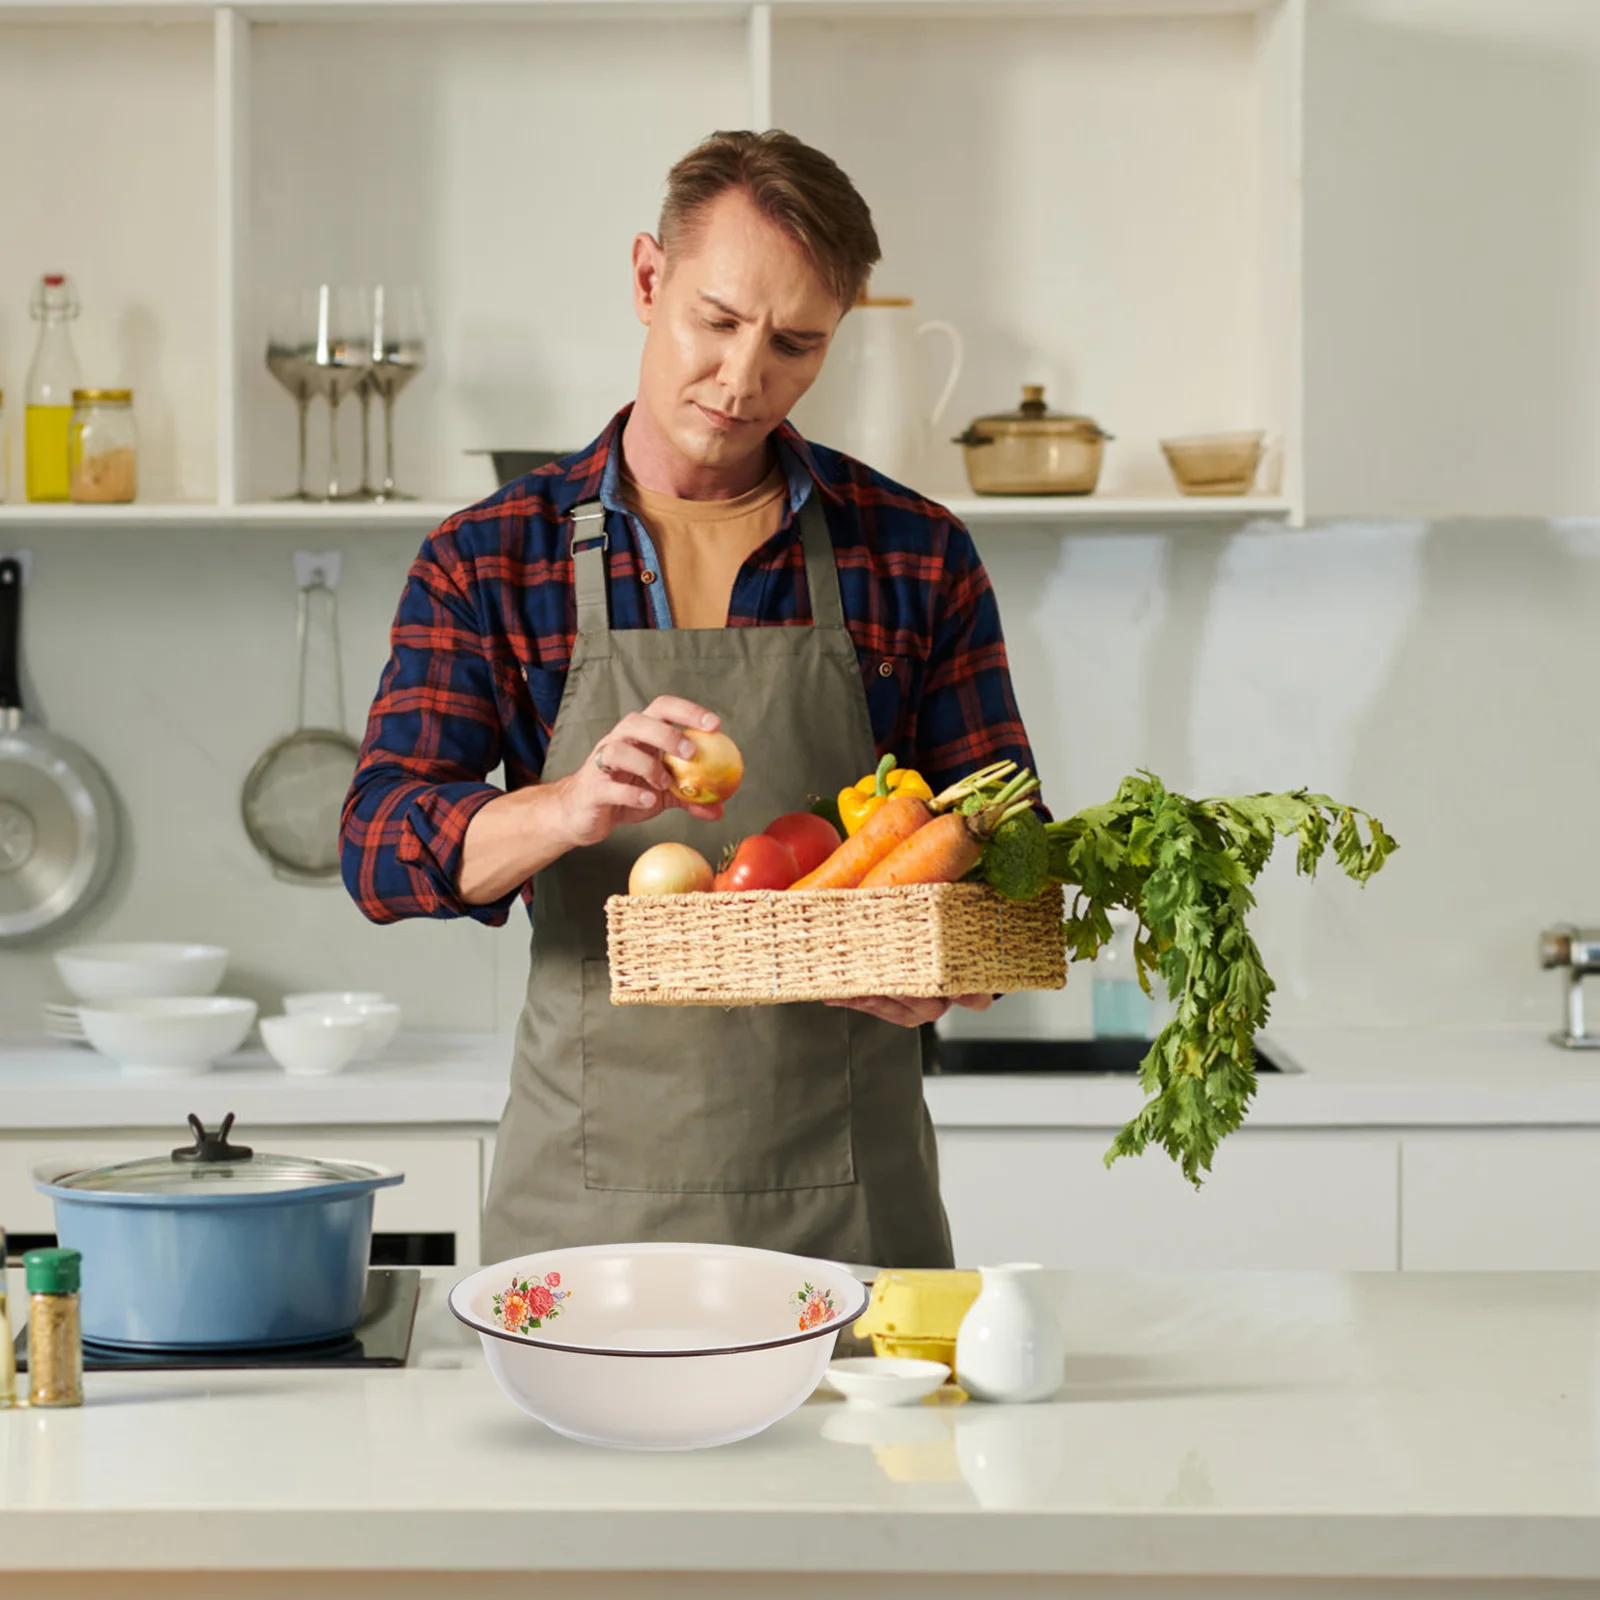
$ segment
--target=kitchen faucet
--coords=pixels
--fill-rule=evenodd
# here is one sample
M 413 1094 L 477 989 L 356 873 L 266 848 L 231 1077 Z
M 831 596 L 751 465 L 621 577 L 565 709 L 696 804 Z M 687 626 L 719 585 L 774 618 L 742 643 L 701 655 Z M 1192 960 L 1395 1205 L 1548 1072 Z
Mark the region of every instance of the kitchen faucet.
M 1600 1048 L 1600 1036 L 1586 1032 L 1582 981 L 1585 974 L 1600 973 L 1600 929 L 1582 929 L 1570 924 L 1559 924 L 1543 931 L 1540 938 L 1540 964 L 1544 968 L 1566 967 L 1568 971 L 1564 1030 L 1550 1035 L 1553 1041 L 1567 1048 Z

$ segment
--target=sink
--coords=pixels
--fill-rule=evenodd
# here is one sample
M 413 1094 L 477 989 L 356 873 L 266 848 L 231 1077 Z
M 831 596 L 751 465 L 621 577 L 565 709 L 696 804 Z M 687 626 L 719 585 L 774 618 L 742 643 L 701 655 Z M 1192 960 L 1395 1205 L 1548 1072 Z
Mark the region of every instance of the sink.
M 924 1072 L 941 1075 L 1018 1074 L 1136 1075 L 1150 1042 L 1139 1038 L 1072 1038 L 1066 1039 L 934 1038 L 924 1040 Z M 1293 1073 L 1303 1070 L 1283 1056 L 1275 1057 L 1270 1041 L 1258 1041 L 1255 1053 L 1258 1073 Z

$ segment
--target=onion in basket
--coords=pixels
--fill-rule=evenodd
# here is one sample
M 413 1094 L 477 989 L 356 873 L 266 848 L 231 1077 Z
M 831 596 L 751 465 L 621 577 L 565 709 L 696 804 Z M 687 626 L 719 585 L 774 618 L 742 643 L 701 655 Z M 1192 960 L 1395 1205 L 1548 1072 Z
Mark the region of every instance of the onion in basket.
M 714 874 L 709 862 L 693 848 L 679 843 L 663 842 L 650 847 L 639 856 L 630 873 L 628 891 L 630 895 L 670 894 L 702 892 L 711 890 Z

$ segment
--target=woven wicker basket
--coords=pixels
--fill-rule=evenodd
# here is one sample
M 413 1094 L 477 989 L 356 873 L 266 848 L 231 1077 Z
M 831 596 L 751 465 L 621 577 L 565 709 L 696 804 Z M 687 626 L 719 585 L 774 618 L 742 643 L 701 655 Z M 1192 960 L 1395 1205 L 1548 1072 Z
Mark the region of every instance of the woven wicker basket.
M 1066 983 L 1062 891 L 1054 884 L 1033 902 L 1015 903 L 980 885 L 943 884 L 894 888 L 610 897 L 606 902 L 612 1003 L 622 1005 L 752 1005 L 871 996 L 940 997 L 1062 987 Z

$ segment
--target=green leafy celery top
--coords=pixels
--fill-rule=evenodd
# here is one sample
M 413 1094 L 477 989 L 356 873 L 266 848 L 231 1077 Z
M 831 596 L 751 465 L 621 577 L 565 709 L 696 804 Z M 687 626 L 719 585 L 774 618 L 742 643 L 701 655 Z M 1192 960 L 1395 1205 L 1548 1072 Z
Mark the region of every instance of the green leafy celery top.
M 1143 1059 L 1139 1079 L 1149 1098 L 1137 1117 L 1119 1132 L 1106 1156 L 1106 1164 L 1158 1142 L 1197 1188 L 1222 1138 L 1239 1126 L 1257 1086 L 1252 1039 L 1267 1020 L 1273 984 L 1245 921 L 1256 901 L 1251 888 L 1280 837 L 1298 836 L 1297 872 L 1312 877 L 1330 842 L 1337 862 L 1357 882 L 1366 883 L 1398 845 L 1368 813 L 1307 790 L 1197 801 L 1171 792 L 1153 774 L 1125 777 L 1112 801 L 1048 825 L 1051 877 L 1076 890 L 1064 929 L 1070 959 L 1089 961 L 1112 935 L 1108 912 L 1123 907 L 1140 917 L 1134 953 L 1141 986 L 1151 994 L 1153 976 L 1163 982 L 1176 1010 Z

